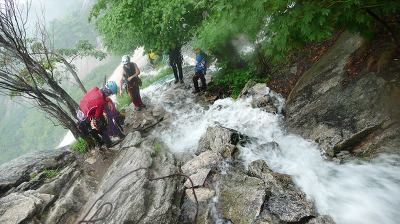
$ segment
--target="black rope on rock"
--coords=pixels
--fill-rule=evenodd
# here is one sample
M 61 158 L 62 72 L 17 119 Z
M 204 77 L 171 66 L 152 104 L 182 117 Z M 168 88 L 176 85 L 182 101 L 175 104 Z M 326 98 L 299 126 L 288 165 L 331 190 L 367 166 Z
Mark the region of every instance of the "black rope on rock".
M 192 186 L 192 190 L 196 203 L 196 213 L 194 221 L 195 224 L 197 223 L 198 210 L 199 208 L 198 201 L 195 193 L 194 186 L 193 182 L 190 177 L 184 174 L 176 173 L 178 174 L 173 174 L 166 176 L 154 178 L 154 174 L 152 170 L 148 168 L 144 167 L 142 167 L 131 171 L 120 178 L 106 191 L 95 201 L 86 214 L 78 223 L 78 224 L 85 223 L 92 223 L 105 219 L 109 214 L 110 216 L 112 209 L 113 211 L 113 207 L 112 203 L 108 202 L 102 204 L 91 217 L 87 220 L 85 220 L 87 216 L 88 216 L 90 212 L 99 200 L 103 198 L 107 193 L 111 191 L 118 182 L 126 177 L 131 174 L 135 172 L 143 169 L 148 171 L 150 174 L 149 181 L 158 180 L 167 178 L 175 176 L 182 176 L 188 178 L 190 181 Z M 95 218 L 102 210 L 105 205 L 109 205 L 110 207 L 109 212 L 104 215 L 101 217 Z

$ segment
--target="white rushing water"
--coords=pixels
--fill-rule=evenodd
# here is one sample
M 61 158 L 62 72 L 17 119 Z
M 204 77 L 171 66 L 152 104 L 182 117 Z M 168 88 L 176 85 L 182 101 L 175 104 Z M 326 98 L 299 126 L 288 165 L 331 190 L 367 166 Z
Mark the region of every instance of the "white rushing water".
M 163 96 L 166 87 L 154 86 L 146 89 L 143 93 L 155 103 L 163 104 L 173 115 L 175 119 L 171 129 L 155 134 L 159 136 L 173 152 L 184 152 L 196 149 L 200 137 L 205 134 L 207 127 L 218 123 L 224 127 L 234 129 L 242 134 L 250 137 L 251 141 L 244 146 L 240 146 L 240 158 L 246 166 L 252 161 L 260 159 L 265 160 L 271 169 L 277 172 L 291 175 L 298 187 L 307 194 L 308 200 L 314 200 L 319 213 L 330 215 L 337 224 L 364 224 L 368 223 L 375 224 L 381 223 L 392 224 L 399 223 L 400 217 L 400 169 L 398 157 L 386 155 L 381 156 L 370 163 L 358 161 L 353 161 L 342 164 L 325 160 L 315 143 L 292 134 L 284 132 L 281 125 L 282 116 L 268 113 L 252 108 L 250 104 L 251 99 L 243 100 L 224 99 L 216 101 L 207 111 L 195 103 L 194 96 L 189 90 L 179 89 L 179 94 L 184 94 L 186 99 L 173 102 L 165 102 Z M 264 143 L 275 142 L 280 146 L 274 149 Z

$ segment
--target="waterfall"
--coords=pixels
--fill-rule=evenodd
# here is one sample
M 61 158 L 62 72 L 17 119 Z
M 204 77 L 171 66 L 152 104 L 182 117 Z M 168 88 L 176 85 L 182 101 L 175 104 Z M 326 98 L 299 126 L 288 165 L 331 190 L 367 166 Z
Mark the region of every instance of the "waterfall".
M 239 146 L 240 152 L 239 158 L 246 166 L 254 160 L 264 159 L 273 171 L 290 175 L 298 187 L 307 194 L 307 199 L 314 201 L 319 213 L 330 215 L 336 223 L 350 224 L 359 223 L 397 223 L 400 218 L 400 176 L 399 157 L 391 155 L 382 155 L 370 162 L 366 162 L 355 160 L 342 163 L 326 160 L 315 143 L 290 133 L 286 133 L 282 126 L 282 115 L 267 113 L 257 108 L 251 108 L 251 98 L 235 100 L 229 98 L 216 101 L 208 110 L 195 103 L 195 95 L 188 90 L 182 89 L 176 91 L 185 98 L 177 98 L 175 103 L 167 102 L 163 97 L 163 92 L 169 87 L 152 87 L 144 90 L 147 97 L 155 104 L 162 104 L 174 116 L 175 120 L 172 124 L 170 129 L 154 134 L 162 139 L 172 152 L 189 152 L 197 148 L 198 141 L 206 132 L 207 127 L 217 123 L 227 128 L 236 130 L 250 139 L 244 146 Z M 272 141 L 279 147 L 268 147 Z

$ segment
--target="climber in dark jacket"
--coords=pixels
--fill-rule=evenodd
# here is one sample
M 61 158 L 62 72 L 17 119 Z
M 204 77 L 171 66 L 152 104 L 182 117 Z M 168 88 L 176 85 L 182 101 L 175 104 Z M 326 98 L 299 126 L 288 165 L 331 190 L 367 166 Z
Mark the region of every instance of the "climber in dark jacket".
M 141 99 L 140 92 L 141 81 L 139 78 L 140 71 L 136 63 L 130 61 L 130 60 L 129 56 L 125 55 L 122 58 L 123 68 L 121 72 L 120 78 L 119 83 L 120 81 L 120 94 L 121 98 L 123 95 L 123 91 L 122 91 L 124 83 L 125 82 L 127 90 L 130 94 L 132 103 L 134 104 L 136 110 L 141 110 L 141 108 L 147 107 L 143 103 Z
M 175 84 L 179 82 L 180 80 L 180 83 L 184 83 L 183 80 L 182 61 L 183 61 L 182 56 L 180 50 L 181 50 L 180 47 L 175 47 L 168 52 L 169 60 L 169 65 L 172 67 L 175 79 Z M 179 75 L 178 73 L 179 70 Z

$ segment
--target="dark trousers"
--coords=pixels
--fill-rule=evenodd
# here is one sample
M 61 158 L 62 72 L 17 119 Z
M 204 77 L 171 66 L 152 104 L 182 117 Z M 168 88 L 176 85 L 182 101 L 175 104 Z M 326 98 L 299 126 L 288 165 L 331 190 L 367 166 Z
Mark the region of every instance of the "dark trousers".
M 206 88 L 206 82 L 205 75 L 206 71 L 204 70 L 196 70 L 196 72 L 194 76 L 193 77 L 193 82 L 195 89 L 195 90 L 199 91 L 198 80 L 199 79 L 200 79 L 202 84 L 202 88 Z
M 176 80 L 183 80 L 182 62 L 178 61 L 174 63 L 171 63 L 171 66 L 173 70 L 174 75 Z M 178 71 L 176 70 L 179 70 L 179 77 L 178 75 Z
M 128 87 L 127 87 L 129 94 L 130 92 L 131 100 L 135 106 L 136 107 L 140 107 L 138 106 L 143 105 L 140 95 L 139 86 L 133 85 L 128 84 Z

